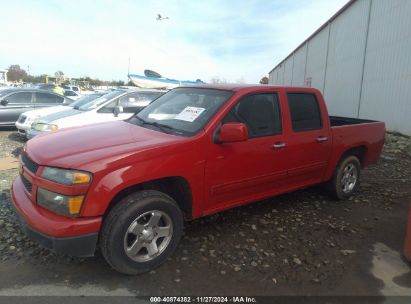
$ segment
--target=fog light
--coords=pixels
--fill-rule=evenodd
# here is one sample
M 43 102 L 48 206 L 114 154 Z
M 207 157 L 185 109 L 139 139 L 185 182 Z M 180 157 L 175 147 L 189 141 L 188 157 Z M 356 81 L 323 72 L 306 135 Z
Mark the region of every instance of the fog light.
M 69 196 L 53 192 L 42 188 L 38 188 L 37 193 L 37 203 L 41 206 L 49 210 L 62 215 L 69 216 L 78 216 L 80 213 L 83 201 L 84 201 L 84 195 L 78 196 Z

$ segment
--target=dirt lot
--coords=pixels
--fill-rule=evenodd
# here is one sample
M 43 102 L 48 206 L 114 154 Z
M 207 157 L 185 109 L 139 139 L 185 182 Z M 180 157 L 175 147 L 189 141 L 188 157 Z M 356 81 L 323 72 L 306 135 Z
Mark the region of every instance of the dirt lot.
M 134 277 L 121 275 L 110 269 L 98 252 L 96 258 L 80 259 L 56 255 L 41 248 L 27 239 L 20 231 L 11 210 L 9 188 L 12 181 L 18 173 L 16 169 L 0 171 L 0 291 L 0 295 L 30 294 L 47 295 L 53 294 L 94 295 L 294 295 L 411 295 L 411 276 L 408 265 L 401 260 L 400 254 L 402 249 L 407 215 L 411 194 L 411 157 L 406 153 L 409 138 L 389 134 L 381 162 L 363 171 L 361 188 L 357 195 L 350 200 L 337 202 L 329 198 L 321 187 L 314 187 L 186 223 L 185 235 L 176 253 L 165 265 L 150 273 Z M 24 142 L 15 132 L 3 131 L 0 135 L 0 158 L 18 155 Z

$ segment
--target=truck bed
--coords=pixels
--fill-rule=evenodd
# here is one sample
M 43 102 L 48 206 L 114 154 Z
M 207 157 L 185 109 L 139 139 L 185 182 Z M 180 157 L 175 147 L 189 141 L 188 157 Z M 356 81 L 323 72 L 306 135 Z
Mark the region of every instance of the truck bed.
M 354 118 L 343 117 L 337 116 L 329 116 L 330 120 L 330 126 L 332 127 L 349 125 L 353 125 L 367 123 L 371 123 L 376 122 L 378 121 L 362 119 Z
M 346 151 L 352 147 L 361 147 L 365 152 L 366 156 L 364 160 L 363 167 L 377 162 L 379 158 L 384 143 L 385 131 L 385 127 L 384 123 L 378 121 L 344 117 L 330 116 L 331 131 L 333 136 L 334 151 L 333 156 L 338 155 L 337 159 L 333 160 L 333 161 L 337 162 L 341 155 L 339 151 Z

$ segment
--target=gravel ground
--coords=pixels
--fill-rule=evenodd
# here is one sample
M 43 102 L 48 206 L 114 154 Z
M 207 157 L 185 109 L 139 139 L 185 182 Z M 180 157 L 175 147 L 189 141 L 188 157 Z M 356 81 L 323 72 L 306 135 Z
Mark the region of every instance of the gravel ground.
M 390 132 L 387 136 L 382 158 L 379 163 L 363 171 L 361 187 L 356 195 L 347 201 L 336 201 L 329 198 L 321 187 L 314 187 L 266 200 L 187 223 L 183 239 L 177 251 L 164 266 L 142 277 L 153 276 L 158 278 L 166 272 L 174 289 L 166 288 L 162 291 L 170 296 L 170 290 L 180 293 L 184 284 L 188 285 L 194 279 L 184 273 L 199 273 L 198 282 L 204 281 L 200 273 L 210 273 L 219 279 L 206 284 L 224 284 L 227 277 L 241 288 L 251 284 L 258 294 L 270 294 L 275 291 L 271 286 L 285 289 L 294 288 L 295 293 L 317 290 L 331 290 L 345 286 L 344 280 L 349 281 L 350 273 L 355 271 L 360 256 L 369 254 L 372 244 L 383 239 L 388 243 L 391 239 L 397 242 L 390 247 L 401 247 L 403 226 L 406 218 L 407 203 L 411 195 L 411 158 L 408 154 L 410 138 Z M 2 263 L 30 264 L 39 267 L 61 266 L 75 269 L 93 261 L 111 273 L 99 254 L 93 259 L 79 259 L 54 254 L 29 241 L 20 230 L 10 207 L 9 187 L 11 182 L 17 174 L 17 170 L 0 171 L 1 192 L 0 209 L 0 273 Z M 0 157 L 15 156 L 20 153 L 24 141 L 14 132 L 0 132 Z M 396 237 L 389 237 L 394 228 Z M 190 292 L 198 290 L 193 286 Z

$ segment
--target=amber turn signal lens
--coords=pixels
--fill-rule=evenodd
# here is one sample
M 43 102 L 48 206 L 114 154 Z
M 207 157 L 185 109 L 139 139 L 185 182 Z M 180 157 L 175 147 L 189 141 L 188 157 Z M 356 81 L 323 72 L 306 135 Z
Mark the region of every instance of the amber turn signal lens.
M 50 131 L 52 131 L 53 132 L 58 130 L 58 127 L 55 125 L 51 125 L 50 127 Z
M 72 183 L 75 184 L 85 184 L 90 182 L 91 178 L 89 174 L 87 174 L 80 172 L 74 172 L 73 175 Z
M 70 215 L 78 215 L 80 212 L 81 208 L 84 198 L 84 196 L 76 196 L 72 197 L 69 197 L 67 202 L 68 210 Z

